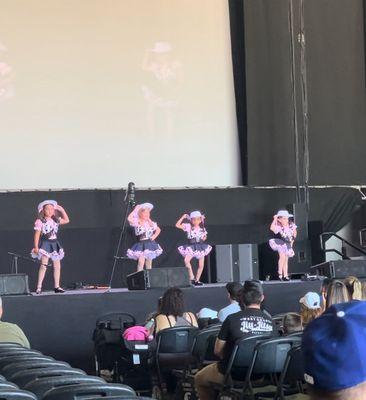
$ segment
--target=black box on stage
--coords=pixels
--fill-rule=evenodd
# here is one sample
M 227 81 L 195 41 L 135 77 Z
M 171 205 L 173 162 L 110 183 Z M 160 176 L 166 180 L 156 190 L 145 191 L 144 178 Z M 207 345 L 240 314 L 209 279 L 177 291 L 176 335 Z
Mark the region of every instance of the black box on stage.
M 259 279 L 258 252 L 257 244 L 230 244 L 226 245 L 215 245 L 216 257 L 216 272 L 217 282 L 231 282 L 235 281 L 240 282 L 251 279 Z
M 188 270 L 186 267 L 175 267 L 173 268 L 154 268 L 149 270 L 145 270 L 133 273 L 127 276 L 127 285 L 129 290 L 144 290 L 152 288 L 166 288 L 175 286 L 180 287 L 190 287 L 190 282 Z
M 335 260 L 322 263 L 311 267 L 311 273 L 315 275 L 326 276 L 330 278 L 339 278 L 343 279 L 349 276 L 355 276 L 359 278 L 366 278 L 366 260 Z
M 28 276 L 25 274 L 0 274 L 0 295 L 21 295 L 28 294 L 31 292 L 29 291 Z

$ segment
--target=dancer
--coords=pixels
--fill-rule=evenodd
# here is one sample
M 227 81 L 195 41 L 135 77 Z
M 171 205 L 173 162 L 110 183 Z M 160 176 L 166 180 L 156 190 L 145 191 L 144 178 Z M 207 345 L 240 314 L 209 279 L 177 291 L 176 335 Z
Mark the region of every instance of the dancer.
M 176 224 L 176 227 L 186 232 L 189 243 L 178 248 L 179 253 L 184 257 L 185 264 L 188 269 L 191 283 L 196 286 L 202 286 L 203 284 L 200 280 L 204 267 L 204 257 L 210 253 L 213 247 L 203 242 L 207 240 L 207 232 L 204 226 L 204 215 L 202 215 L 200 211 L 194 211 L 189 214 L 183 214 Z M 194 276 L 191 263 L 192 258 L 198 259 L 198 267 L 196 276 Z M 182 223 L 185 219 L 189 220 L 189 223 Z
M 161 255 L 163 251 L 159 244 L 154 241 L 159 235 L 161 231 L 156 222 L 153 222 L 150 217 L 150 213 L 153 208 L 153 205 L 149 203 L 144 203 L 135 207 L 133 211 L 129 214 L 128 219 L 129 224 L 135 229 L 135 234 L 138 238 L 140 240 L 127 251 L 127 256 L 131 259 L 138 260 L 137 267 L 137 271 L 143 270 L 145 264 L 147 270 L 152 268 L 152 260 Z
M 57 237 L 59 226 L 69 223 L 69 218 L 65 210 L 53 200 L 45 200 L 38 205 L 38 216 L 34 226 L 34 247 L 31 253 L 32 257 L 37 258 L 41 261 L 41 263 L 38 274 L 38 280 L 36 293 L 40 294 L 42 290 L 42 286 L 49 260 L 50 258 L 52 260 L 54 269 L 54 289 L 55 293 L 64 293 L 64 290 L 60 286 L 61 263 L 60 262 L 64 256 L 64 251 Z
M 289 281 L 290 279 L 288 275 L 288 259 L 294 256 L 293 245 L 297 235 L 297 227 L 294 223 L 289 221 L 289 218 L 293 218 L 293 214 L 289 214 L 287 210 L 280 210 L 273 218 L 272 225 L 271 223 L 270 229 L 274 234 L 272 239 L 270 239 L 269 244 L 273 251 L 277 251 L 279 255 L 278 266 L 278 279 L 285 281 Z

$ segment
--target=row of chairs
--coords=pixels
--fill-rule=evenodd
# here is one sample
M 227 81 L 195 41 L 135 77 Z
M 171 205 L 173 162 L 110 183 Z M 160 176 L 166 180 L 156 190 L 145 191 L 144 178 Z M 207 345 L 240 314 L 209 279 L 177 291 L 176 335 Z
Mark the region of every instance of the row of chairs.
M 301 333 L 292 336 L 282 337 L 272 337 L 264 335 L 258 335 L 245 338 L 239 341 L 234 348 L 227 366 L 224 376 L 224 382 L 220 385 L 214 385 L 221 397 L 255 399 L 262 397 L 280 400 L 284 399 L 286 395 L 300 393 L 304 393 L 302 356 L 301 349 Z M 157 372 L 158 383 L 164 398 L 165 380 L 171 371 L 179 380 L 177 387 L 181 389 L 186 398 L 192 399 L 196 398 L 194 387 L 194 377 L 197 370 L 217 360 L 214 354 L 214 344 L 220 329 L 219 325 L 200 331 L 191 327 L 184 327 L 170 328 L 160 332 L 157 336 L 157 346 L 155 356 L 155 368 Z M 266 391 L 262 393 L 261 388 L 266 387 Z M 268 391 L 268 386 L 272 386 L 272 391 Z
M 102 378 L 88 375 L 83 371 L 79 369 L 72 368 L 68 363 L 54 360 L 52 357 L 45 356 L 37 350 L 27 349 L 17 344 L 9 343 L 0 343 L 0 400 L 6 399 L 13 400 L 74 400 L 82 398 L 86 398 L 90 400 L 103 398 L 106 399 L 122 400 L 136 399 L 136 393 L 132 388 L 126 385 L 118 384 L 108 384 Z

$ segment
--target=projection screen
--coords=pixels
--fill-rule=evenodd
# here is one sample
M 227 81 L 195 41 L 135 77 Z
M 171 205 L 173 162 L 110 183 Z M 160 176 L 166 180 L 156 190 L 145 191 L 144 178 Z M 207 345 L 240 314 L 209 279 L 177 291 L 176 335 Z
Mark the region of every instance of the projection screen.
M 237 185 L 240 180 L 231 57 L 228 6 L 225 0 L 0 0 L 0 132 L 1 136 L 0 189 L 83 188 L 123 187 L 132 180 L 140 187 L 159 187 Z

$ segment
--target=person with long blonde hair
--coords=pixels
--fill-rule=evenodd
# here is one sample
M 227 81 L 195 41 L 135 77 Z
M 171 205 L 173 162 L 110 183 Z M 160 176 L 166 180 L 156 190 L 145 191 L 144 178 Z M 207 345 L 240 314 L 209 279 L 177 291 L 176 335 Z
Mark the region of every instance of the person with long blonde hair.
M 328 287 L 326 299 L 326 308 L 328 308 L 332 306 L 332 305 L 344 303 L 349 302 L 351 299 L 348 291 L 346 286 L 343 281 L 337 280 L 333 280 Z
M 361 300 L 363 299 L 362 290 L 362 285 L 360 281 L 357 277 L 353 276 L 349 276 L 343 281 L 349 293 L 350 297 L 350 299 L 355 300 Z

